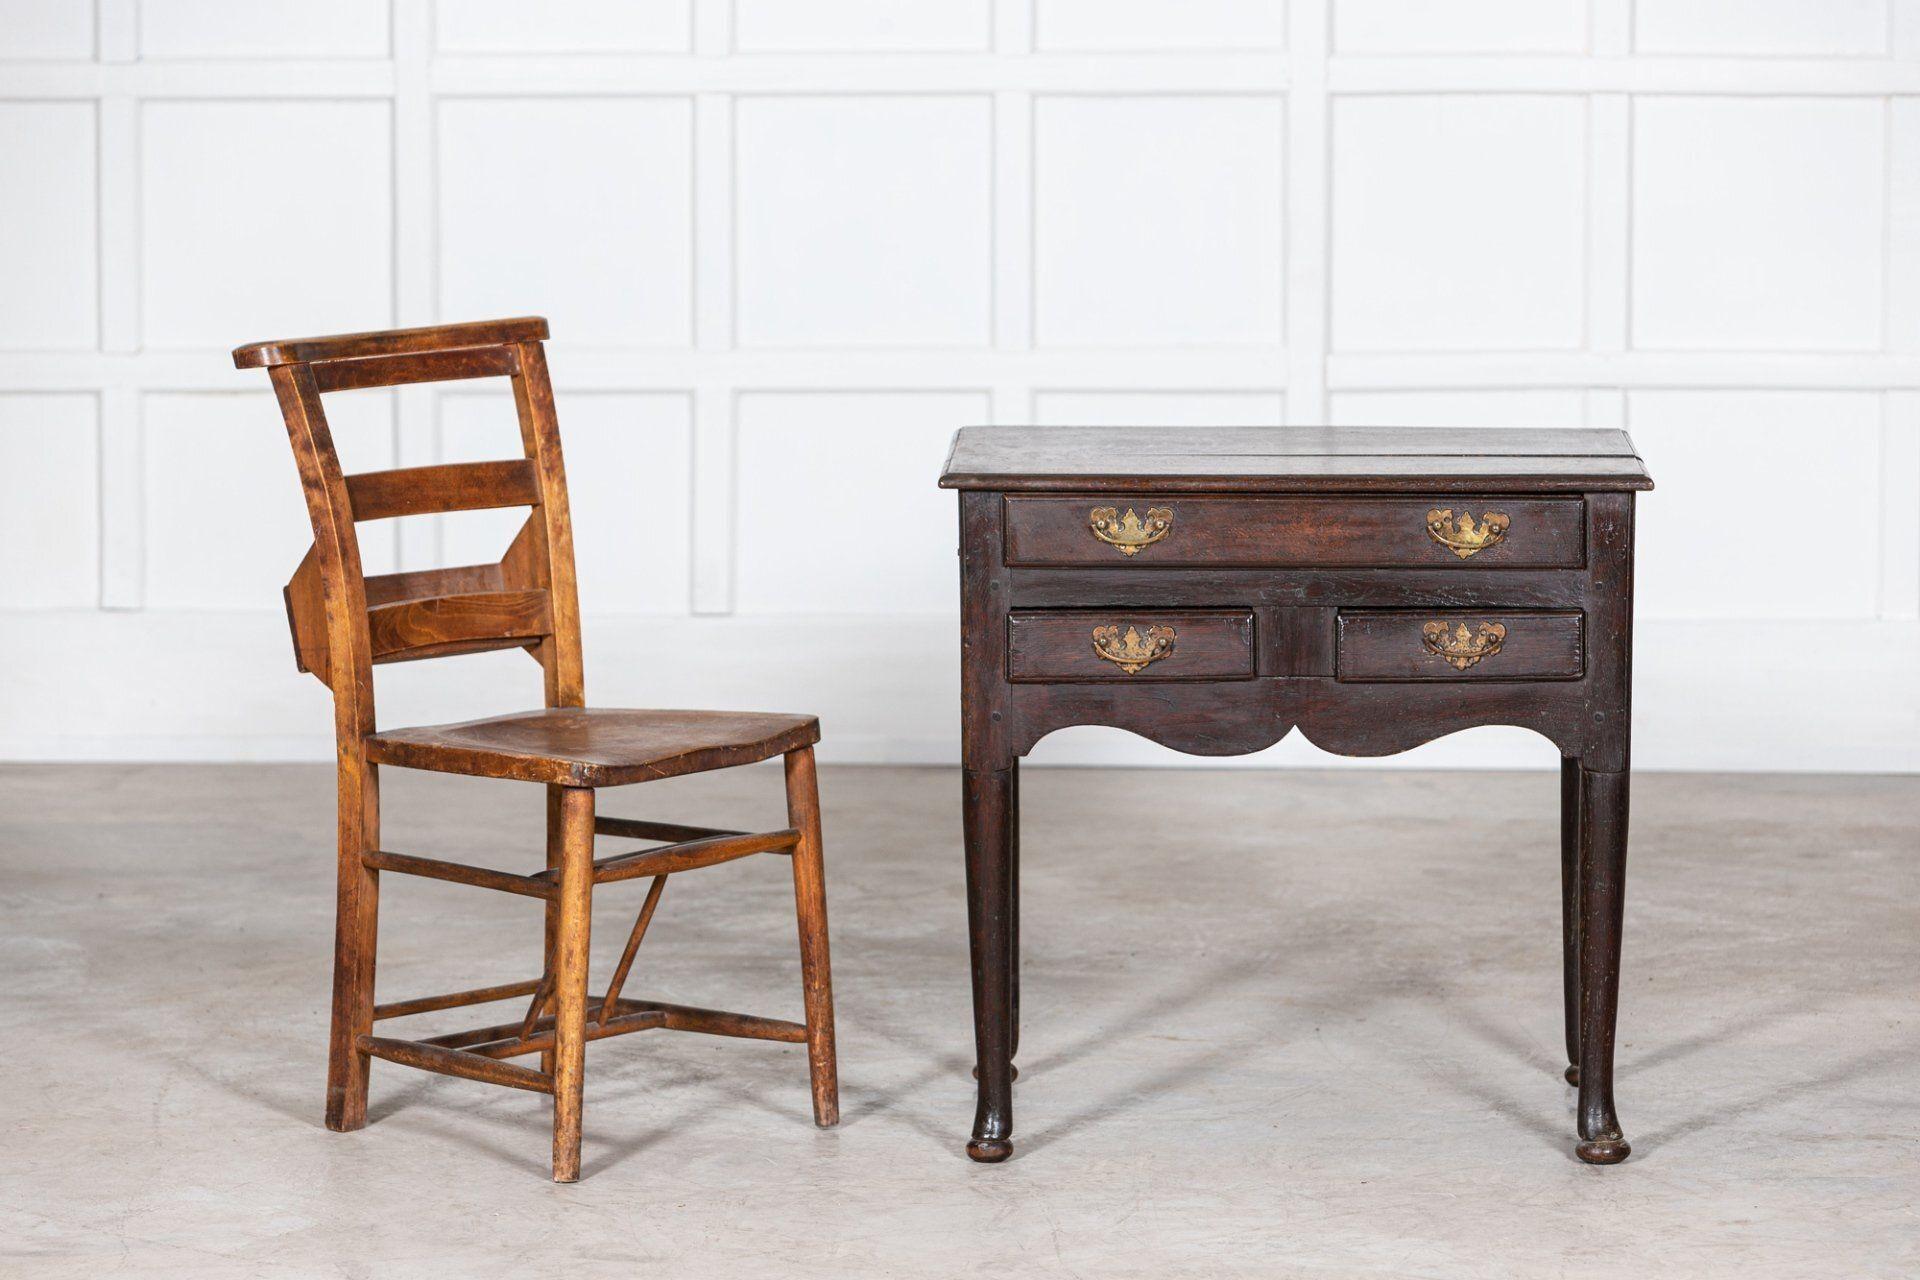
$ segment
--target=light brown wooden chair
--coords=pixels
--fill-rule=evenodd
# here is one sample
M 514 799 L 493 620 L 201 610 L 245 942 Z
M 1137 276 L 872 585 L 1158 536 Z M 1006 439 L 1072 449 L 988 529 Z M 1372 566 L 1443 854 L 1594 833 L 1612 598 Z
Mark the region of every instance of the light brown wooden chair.
M 584 1043 L 624 1032 L 661 1028 L 807 1044 L 815 1123 L 837 1124 L 838 1098 L 819 812 L 813 755 L 819 724 L 809 716 L 720 712 L 586 709 L 569 505 L 539 317 L 257 343 L 234 350 L 237 368 L 267 368 L 290 436 L 313 530 L 313 544 L 284 592 L 298 667 L 319 677 L 333 691 L 338 761 L 338 899 L 326 1124 L 341 1132 L 365 1125 L 371 1058 L 553 1095 L 553 1179 L 579 1178 Z M 626 998 L 622 988 L 669 876 L 755 854 L 789 855 L 796 894 L 805 1024 Z M 545 962 L 539 979 L 376 1005 L 374 991 L 379 873 L 406 873 L 527 896 L 545 903 Z M 486 377 L 510 379 L 524 446 L 524 458 L 343 475 L 321 404 L 323 392 Z M 378 767 L 382 764 L 547 784 L 546 868 L 534 874 L 511 873 L 387 851 L 380 841 Z M 372 669 L 375 664 L 522 647 L 544 667 L 544 708 L 456 724 L 380 731 L 375 722 Z M 784 756 L 789 828 L 760 834 L 595 816 L 595 790 L 761 761 Z M 355 525 L 389 517 L 521 506 L 532 510 L 499 563 L 363 576 Z M 639 877 L 653 880 L 603 997 L 588 996 L 591 907 L 595 887 Z M 375 1035 L 375 1023 L 404 1015 L 530 996 L 524 1016 L 511 1022 L 417 1040 Z M 594 860 L 596 833 L 663 845 Z M 509 1060 L 538 1053 L 538 1070 Z

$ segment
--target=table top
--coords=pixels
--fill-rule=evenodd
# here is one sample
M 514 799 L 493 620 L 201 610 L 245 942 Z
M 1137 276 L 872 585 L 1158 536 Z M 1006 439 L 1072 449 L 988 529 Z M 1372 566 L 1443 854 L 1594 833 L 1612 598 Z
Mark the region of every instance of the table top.
M 1626 432 L 1612 429 L 1540 429 L 1333 427 L 973 426 L 959 430 L 939 483 L 942 488 L 1012 491 L 1124 492 L 1150 487 L 1157 491 L 1288 492 L 1414 491 L 1469 488 L 1482 492 L 1563 492 L 1652 489 L 1653 482 Z

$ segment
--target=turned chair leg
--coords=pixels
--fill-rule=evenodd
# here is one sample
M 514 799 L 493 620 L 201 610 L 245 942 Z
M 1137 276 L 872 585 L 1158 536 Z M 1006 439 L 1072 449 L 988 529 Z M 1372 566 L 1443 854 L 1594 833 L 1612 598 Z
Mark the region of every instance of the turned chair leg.
M 338 842 L 336 934 L 325 1123 L 330 1130 L 345 1132 L 359 1129 L 366 1124 L 370 1055 L 358 1047 L 359 1038 L 372 1034 L 377 940 L 378 873 L 363 862 L 363 855 L 379 846 L 379 798 L 377 768 L 359 760 L 343 760 L 338 779 Z
M 559 881 L 552 957 L 555 1042 L 553 1052 L 553 1181 L 573 1182 L 579 1179 L 582 1129 L 582 1104 L 593 868 L 594 794 L 590 788 L 560 788 L 560 818 Z
M 810 746 L 784 756 L 789 824 L 801 834 L 792 856 L 803 986 L 806 1032 L 814 1116 L 818 1127 L 833 1127 L 839 1120 L 836 1053 L 819 803 L 814 756 Z

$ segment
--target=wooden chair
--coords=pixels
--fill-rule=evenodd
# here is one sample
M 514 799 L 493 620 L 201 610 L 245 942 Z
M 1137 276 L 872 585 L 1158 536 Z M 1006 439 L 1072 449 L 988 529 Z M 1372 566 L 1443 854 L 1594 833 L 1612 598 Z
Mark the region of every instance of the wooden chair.
M 553 1178 L 568 1183 L 579 1175 L 584 1049 L 586 1041 L 654 1027 L 807 1044 L 815 1123 L 837 1124 L 838 1101 L 819 811 L 812 748 L 820 733 L 812 716 L 585 708 L 571 524 L 541 318 L 254 343 L 234 350 L 237 368 L 267 368 L 289 433 L 313 529 L 313 543 L 284 592 L 298 667 L 319 677 L 333 691 L 338 761 L 338 899 L 326 1124 L 339 1132 L 365 1125 L 370 1058 L 553 1096 Z M 627 998 L 621 992 L 668 876 L 755 854 L 789 855 L 795 884 L 805 1024 Z M 378 877 L 387 870 L 533 897 L 545 904 L 545 962 L 540 979 L 377 1005 L 374 995 Z M 523 458 L 343 475 L 320 401 L 328 391 L 486 377 L 510 379 L 524 446 Z M 509 873 L 384 850 L 380 841 L 378 769 L 382 764 L 547 784 L 546 870 L 532 874 Z M 377 731 L 371 671 L 376 664 L 506 648 L 525 648 L 544 667 L 544 708 L 455 724 Z M 595 816 L 595 790 L 751 763 L 783 755 L 789 828 L 758 834 Z M 355 523 L 392 517 L 519 506 L 532 511 L 499 563 L 363 576 Z M 594 888 L 639 877 L 653 880 L 603 997 L 588 996 L 590 920 Z M 531 997 L 522 1018 L 473 1030 L 412 1041 L 374 1034 L 376 1021 L 517 997 Z M 595 861 L 595 834 L 664 844 Z M 538 1070 L 509 1059 L 538 1054 Z

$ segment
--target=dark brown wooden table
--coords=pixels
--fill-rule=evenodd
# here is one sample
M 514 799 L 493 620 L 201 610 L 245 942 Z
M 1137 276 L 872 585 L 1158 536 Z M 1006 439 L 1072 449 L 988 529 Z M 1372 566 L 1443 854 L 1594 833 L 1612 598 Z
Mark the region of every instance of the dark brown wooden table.
M 1262 750 L 1298 727 L 1322 748 L 1356 757 L 1392 754 L 1467 727 L 1496 723 L 1535 729 L 1561 751 L 1563 951 L 1568 1080 L 1579 1087 L 1577 1155 L 1592 1164 L 1618 1163 L 1630 1153 L 1613 1106 L 1612 1071 L 1627 829 L 1634 493 L 1653 486 L 1626 433 L 1612 430 L 973 427 L 959 432 L 940 485 L 961 491 L 964 811 L 978 1086 L 971 1157 L 993 1163 L 1011 1155 L 1013 1062 L 1019 1039 L 1018 762 L 1044 735 L 1068 725 L 1116 725 L 1183 752 L 1223 756 Z

